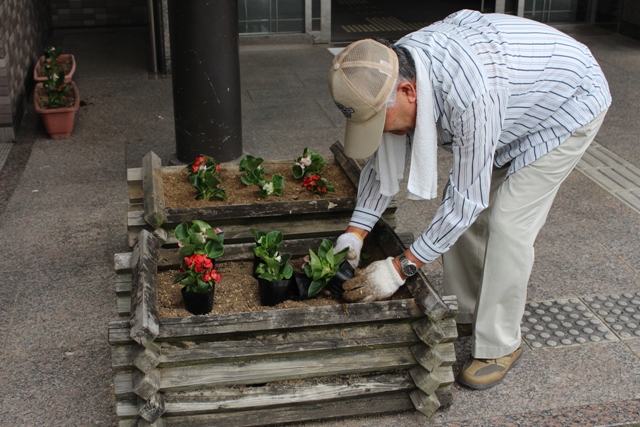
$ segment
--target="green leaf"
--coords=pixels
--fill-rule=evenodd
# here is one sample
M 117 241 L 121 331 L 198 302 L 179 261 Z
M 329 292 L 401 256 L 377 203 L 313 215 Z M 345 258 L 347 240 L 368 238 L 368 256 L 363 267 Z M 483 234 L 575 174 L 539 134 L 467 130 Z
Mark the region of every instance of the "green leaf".
M 304 173 L 301 167 L 297 165 L 293 165 L 292 168 L 292 175 L 293 175 L 295 179 L 299 179 L 303 177 L 304 175 Z
M 246 185 L 247 186 L 253 185 L 253 181 L 246 175 L 242 175 L 240 178 L 242 183 Z
M 224 253 L 224 248 L 222 244 L 220 242 L 216 241 L 208 241 L 205 246 L 205 252 L 210 259 L 215 259 L 223 255 Z
M 321 258 L 327 258 L 327 254 L 333 251 L 333 245 L 331 241 L 326 239 L 321 242 L 321 243 L 318 249 L 318 256 Z
M 322 268 L 322 264 L 320 258 L 312 251 L 314 250 L 309 249 L 309 256 L 311 268 L 314 271 L 319 270 Z
M 188 230 L 188 226 L 186 222 L 182 222 L 175 228 L 174 232 L 174 236 L 179 240 L 183 239 L 189 236 Z
M 320 292 L 325 286 L 326 284 L 322 282 L 315 280 L 311 282 L 308 292 L 308 296 L 310 297 L 314 296 Z
M 250 231 L 253 235 L 256 242 L 257 243 L 259 243 L 261 237 L 265 236 L 267 234 L 263 232 L 255 229 L 254 228 L 250 228 Z
M 197 227 L 197 232 L 204 231 L 205 231 L 212 228 L 209 224 L 203 221 L 199 220 L 192 220 L 192 224 Z
M 194 244 L 187 244 L 180 248 L 179 253 L 180 256 L 185 257 L 190 256 L 194 254 L 196 249 L 196 245 Z
M 288 265 L 285 265 L 282 275 L 285 279 L 290 279 L 293 274 L 293 268 L 291 265 L 287 264 Z

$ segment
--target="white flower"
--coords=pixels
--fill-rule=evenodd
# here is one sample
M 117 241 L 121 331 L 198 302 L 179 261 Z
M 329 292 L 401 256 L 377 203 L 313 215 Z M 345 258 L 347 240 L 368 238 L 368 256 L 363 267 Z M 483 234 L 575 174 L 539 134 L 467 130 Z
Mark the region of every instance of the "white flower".
M 178 241 L 178 247 L 180 247 L 180 248 L 184 246 L 184 245 L 185 244 L 180 241 Z
M 268 182 L 261 188 L 267 192 L 267 194 L 272 194 L 274 190 L 274 187 L 272 182 Z
M 310 157 L 300 158 L 300 164 L 305 166 L 309 166 L 311 164 L 311 160 Z
M 203 171 L 207 169 L 207 168 L 205 164 L 201 164 L 203 165 L 200 165 L 199 170 L 202 170 Z
M 206 237 L 204 233 L 202 232 L 198 233 L 200 234 L 202 238 L 202 242 L 205 243 L 206 243 L 207 238 Z
M 275 253 L 275 257 L 274 257 L 276 261 L 280 262 L 281 260 L 281 254 L 280 256 L 279 252 L 276 251 Z
M 58 79 L 58 77 L 57 73 L 54 73 L 53 76 L 54 79 Z

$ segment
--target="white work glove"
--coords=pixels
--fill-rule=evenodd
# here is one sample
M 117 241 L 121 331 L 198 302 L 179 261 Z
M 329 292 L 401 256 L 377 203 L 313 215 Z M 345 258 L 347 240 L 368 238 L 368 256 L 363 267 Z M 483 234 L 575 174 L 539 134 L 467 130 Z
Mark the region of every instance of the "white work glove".
M 344 282 L 342 286 L 345 292 L 341 295 L 344 299 L 350 302 L 367 302 L 388 299 L 404 284 L 405 280 L 400 276 L 392 262 L 393 257 L 388 257 L 387 259 L 374 262 L 364 269 L 360 269 L 356 270 L 354 278 Z
M 363 244 L 363 240 L 356 234 L 352 232 L 348 232 L 343 234 L 339 236 L 334 247 L 334 253 L 337 253 L 348 247 L 349 249 L 345 258 L 354 269 L 358 266 L 360 258 L 360 254 L 362 249 Z

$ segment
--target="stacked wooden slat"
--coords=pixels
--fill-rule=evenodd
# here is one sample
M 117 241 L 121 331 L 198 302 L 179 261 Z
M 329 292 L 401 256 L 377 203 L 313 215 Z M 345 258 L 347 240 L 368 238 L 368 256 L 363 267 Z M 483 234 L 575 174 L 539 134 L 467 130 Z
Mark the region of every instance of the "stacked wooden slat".
M 159 265 L 173 265 L 178 259 L 171 249 L 159 249 L 165 234 L 142 231 L 136 242 L 133 253 L 116 255 L 116 264 L 121 278 L 117 286 L 123 296 L 126 292 L 124 282 L 127 276 L 131 279 L 131 319 L 111 322 L 109 328 L 118 416 L 121 426 L 257 426 L 326 418 L 399 412 L 416 409 L 428 416 L 451 403 L 452 364 L 455 359 L 453 340 L 457 337 L 453 317 L 458 312 L 455 299 L 442 299 L 435 293 L 421 273 L 408 280 L 407 286 L 418 298 L 364 303 L 165 319 L 158 319 L 154 296 L 154 273 Z M 391 254 L 402 250 L 402 243 L 388 226 L 382 222 L 370 233 Z M 287 240 L 287 252 L 298 253 L 315 246 L 320 239 Z M 226 259 L 247 259 L 251 244 L 225 246 Z
M 317 236 L 329 237 L 338 235 L 346 229 L 356 202 L 355 197 L 347 198 L 336 198 L 328 195 L 319 200 L 305 201 L 280 201 L 276 198 L 265 203 L 242 205 L 215 205 L 199 208 L 166 208 L 161 174 L 181 171 L 184 166 L 170 166 L 162 167 L 159 157 L 150 151 L 143 159 L 141 168 L 131 168 L 127 170 L 127 181 L 129 186 L 128 239 L 131 248 L 140 230 L 145 229 L 153 230 L 162 227 L 170 232 L 168 243 L 175 243 L 171 232 L 179 222 L 194 220 L 214 221 L 217 226 L 224 226 L 225 236 L 228 242 L 249 242 L 253 238 L 248 228 L 255 227 L 271 230 L 276 229 L 282 231 L 286 238 L 301 238 Z M 344 155 L 341 144 L 337 142 L 330 147 L 335 157 L 326 157 L 327 163 L 341 167 L 352 183 L 357 188 L 361 165 Z M 392 201 L 383 215 L 388 224 L 395 228 L 396 201 Z M 279 164 L 291 164 L 292 160 L 270 161 L 263 163 L 267 169 Z M 221 164 L 224 169 L 237 169 L 237 163 Z

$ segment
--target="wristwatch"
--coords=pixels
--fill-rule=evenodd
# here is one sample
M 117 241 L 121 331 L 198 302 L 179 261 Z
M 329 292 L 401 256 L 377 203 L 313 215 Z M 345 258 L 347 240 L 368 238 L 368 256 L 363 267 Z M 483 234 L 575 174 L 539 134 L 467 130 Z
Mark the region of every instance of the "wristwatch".
M 398 259 L 400 263 L 402 272 L 405 276 L 410 277 L 416 274 L 418 270 L 418 269 L 417 265 L 408 259 L 403 253 L 398 256 Z

